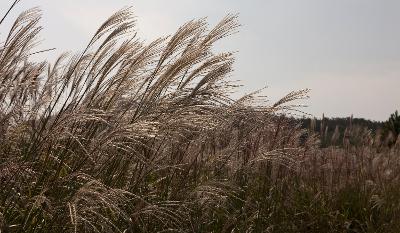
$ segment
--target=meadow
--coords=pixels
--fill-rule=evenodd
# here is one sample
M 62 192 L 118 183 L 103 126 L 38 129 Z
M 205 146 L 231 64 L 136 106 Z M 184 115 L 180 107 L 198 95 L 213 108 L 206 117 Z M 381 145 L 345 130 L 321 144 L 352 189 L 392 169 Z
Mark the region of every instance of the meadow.
M 298 103 L 308 98 L 308 90 L 293 91 L 275 103 L 268 102 L 259 90 L 234 100 L 231 95 L 239 89 L 238 83 L 230 81 L 235 54 L 231 52 L 214 53 L 213 44 L 239 31 L 238 15 L 228 15 L 212 28 L 204 19 L 187 22 L 172 35 L 145 44 L 135 33 L 135 19 L 129 7 L 116 13 L 103 23 L 83 51 L 73 54 L 64 53 L 53 63 L 32 61 L 31 57 L 38 53 L 46 53 L 36 49 L 40 32 L 40 11 L 36 9 L 27 10 L 20 15 L 0 46 L 0 232 L 268 232 L 376 232 L 395 233 L 400 231 L 400 136 L 382 134 L 349 122 L 345 132 L 328 135 L 317 131 L 314 119 L 306 129 L 296 116 L 305 111 Z

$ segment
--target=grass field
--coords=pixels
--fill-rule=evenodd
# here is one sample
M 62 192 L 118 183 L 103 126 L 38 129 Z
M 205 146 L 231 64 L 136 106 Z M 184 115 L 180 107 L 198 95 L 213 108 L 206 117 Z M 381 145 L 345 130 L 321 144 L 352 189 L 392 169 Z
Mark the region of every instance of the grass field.
M 384 139 L 364 128 L 349 125 L 340 147 L 335 142 L 338 137 L 334 135 L 328 139 L 314 130 L 301 128 L 301 122 L 291 117 L 299 111 L 298 101 L 307 98 L 307 90 L 293 91 L 274 104 L 268 104 L 257 92 L 232 100 L 231 93 L 238 90 L 237 84 L 229 81 L 235 54 L 228 52 L 215 54 L 212 47 L 215 42 L 237 32 L 239 26 L 236 15 L 229 15 L 211 29 L 205 20 L 194 20 L 185 24 L 172 36 L 159 39 L 147 44 L 135 36 L 135 21 L 130 9 L 121 10 L 108 19 L 98 30 L 83 52 L 72 54 L 63 54 L 52 64 L 31 61 L 41 28 L 39 24 L 40 14 L 38 8 L 21 13 L 0 49 L 0 232 L 327 232 L 400 232 L 400 139 L 391 138 L 391 147 Z M 321 139 L 332 142 L 330 146 L 320 147 Z

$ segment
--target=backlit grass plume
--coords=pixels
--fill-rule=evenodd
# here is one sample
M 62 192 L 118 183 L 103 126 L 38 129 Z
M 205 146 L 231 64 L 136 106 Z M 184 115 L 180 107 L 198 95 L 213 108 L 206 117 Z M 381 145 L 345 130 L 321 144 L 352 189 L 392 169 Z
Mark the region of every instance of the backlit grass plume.
M 39 25 L 40 10 L 32 9 L 22 13 L 16 20 L 0 50 L 0 180 L 1 184 L 0 205 L 2 230 L 14 232 L 123 232 L 186 231 L 210 224 L 206 218 L 199 223 L 193 214 L 194 208 L 207 208 L 230 199 L 241 201 L 240 194 L 243 190 L 235 184 L 235 176 L 246 170 L 252 170 L 259 157 L 285 156 L 285 145 L 296 156 L 296 134 L 281 140 L 291 130 L 282 128 L 282 132 L 272 133 L 275 123 L 274 112 L 283 110 L 286 99 L 282 100 L 272 107 L 252 105 L 252 95 L 236 101 L 228 97 L 234 86 L 226 79 L 232 71 L 234 57 L 232 52 L 213 53 L 213 43 L 238 31 L 237 15 L 228 15 L 211 30 L 204 19 L 190 21 L 179 28 L 175 34 L 146 44 L 136 37 L 135 22 L 131 9 L 127 8 L 116 13 L 101 25 L 82 53 L 61 55 L 53 64 L 32 62 L 29 57 L 35 52 L 36 39 L 41 29 Z M 303 92 L 291 94 L 287 101 L 303 97 Z

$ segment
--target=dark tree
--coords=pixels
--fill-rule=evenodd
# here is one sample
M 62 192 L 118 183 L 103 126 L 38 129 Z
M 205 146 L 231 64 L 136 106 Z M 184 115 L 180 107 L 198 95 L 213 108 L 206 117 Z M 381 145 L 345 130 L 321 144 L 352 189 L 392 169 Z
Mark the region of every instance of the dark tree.
M 385 135 L 388 136 L 391 132 L 394 140 L 394 141 L 397 139 L 400 133 L 400 116 L 397 110 L 395 113 L 391 114 L 390 118 L 385 122 L 384 127 Z

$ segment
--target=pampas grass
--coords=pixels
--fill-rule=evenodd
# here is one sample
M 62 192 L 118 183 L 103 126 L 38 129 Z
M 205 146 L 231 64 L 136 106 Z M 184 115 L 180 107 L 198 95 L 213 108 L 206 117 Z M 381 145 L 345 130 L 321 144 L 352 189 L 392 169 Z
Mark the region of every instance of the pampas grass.
M 211 29 L 204 19 L 190 21 L 179 28 L 174 35 L 145 44 L 135 34 L 135 19 L 129 7 L 116 13 L 103 23 L 83 51 L 76 54 L 62 54 L 53 64 L 31 61 L 40 31 L 40 10 L 32 9 L 21 13 L 0 48 L 0 232 L 288 232 L 302 232 L 353 229 L 349 218 L 334 197 L 349 187 L 364 185 L 368 181 L 372 186 L 380 184 L 385 189 L 397 190 L 398 182 L 394 174 L 398 164 L 392 161 L 399 152 L 394 149 L 386 154 L 376 154 L 367 146 L 355 149 L 319 149 L 317 135 L 304 136 L 308 132 L 300 128 L 299 122 L 284 115 L 297 110 L 299 106 L 291 102 L 307 97 L 308 90 L 292 92 L 271 106 L 263 104 L 256 92 L 235 100 L 229 96 L 236 86 L 227 79 L 233 70 L 234 54 L 230 52 L 213 53 L 213 43 L 238 31 L 237 15 L 228 15 Z M 388 204 L 389 193 L 377 188 L 365 194 L 371 200 L 366 203 L 375 215 L 364 224 L 359 222 L 358 232 L 372 232 L 365 229 L 386 230 L 398 225 L 396 219 L 385 221 L 384 216 L 397 216 L 398 212 Z

